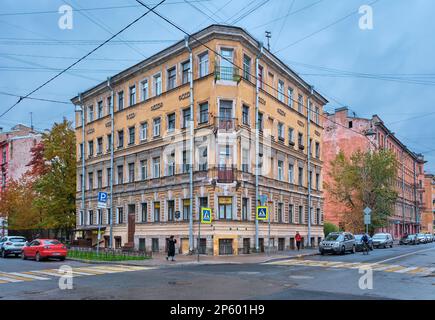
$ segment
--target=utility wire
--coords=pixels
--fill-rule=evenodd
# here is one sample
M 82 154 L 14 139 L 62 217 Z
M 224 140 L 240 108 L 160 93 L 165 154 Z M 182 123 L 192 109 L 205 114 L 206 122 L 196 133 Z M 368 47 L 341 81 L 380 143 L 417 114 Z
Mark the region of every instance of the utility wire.
M 56 100 L 42 98 L 26 97 L 19 95 L 6 92 L 0 91 L 0 94 L 3 95 L 17 97 L 23 99 L 27 99 L 40 101 L 56 103 L 63 104 L 71 105 L 73 103 L 69 102 Z
M 159 6 L 167 0 L 161 0 L 158 4 L 151 8 L 146 12 L 131 22 L 126 26 L 109 38 L 104 42 L 96 47 L 88 53 L 72 64 L 54 76 L 49 79 L 39 86 L 23 97 L 22 97 L 14 104 L 1 114 L 0 113 L 0 118 L 2 117 L 11 110 L 23 100 L 43 87 L 57 78 L 61 75 L 66 72 L 73 67 L 103 46 L 114 38 L 133 25 L 148 14 L 150 12 Z
M 196 6 L 192 3 L 190 1 L 184 0 L 185 3 L 189 5 L 202 14 L 206 16 L 211 20 L 212 20 L 216 23 L 220 23 L 218 21 L 211 16 L 206 13 L 201 9 Z

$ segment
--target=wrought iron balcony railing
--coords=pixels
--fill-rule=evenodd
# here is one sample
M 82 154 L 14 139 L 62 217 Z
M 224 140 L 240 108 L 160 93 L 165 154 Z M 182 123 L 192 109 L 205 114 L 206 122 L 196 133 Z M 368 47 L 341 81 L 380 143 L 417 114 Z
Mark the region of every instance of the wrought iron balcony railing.
M 219 130 L 227 131 L 231 131 L 235 130 L 236 119 L 234 118 L 220 117 L 216 117 L 216 125 Z
M 217 182 L 220 183 L 231 183 L 235 181 L 235 170 L 233 166 L 221 165 L 219 165 L 218 168 L 218 175 Z
M 227 67 L 216 64 L 215 67 L 215 80 L 226 80 L 240 82 L 241 78 L 240 73 L 238 68 L 234 67 Z

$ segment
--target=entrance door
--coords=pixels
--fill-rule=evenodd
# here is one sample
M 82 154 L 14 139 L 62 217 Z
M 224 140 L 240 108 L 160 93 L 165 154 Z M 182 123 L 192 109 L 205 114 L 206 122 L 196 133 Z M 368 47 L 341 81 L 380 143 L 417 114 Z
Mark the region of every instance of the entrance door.
M 128 205 L 128 242 L 129 244 L 133 244 L 134 243 L 135 225 L 135 205 Z
M 278 241 L 278 251 L 284 251 L 285 247 L 285 239 L 283 238 L 279 238 Z
M 181 241 L 181 253 L 185 254 L 189 252 L 189 239 L 187 238 L 182 238 Z
M 233 253 L 233 239 L 219 239 L 219 255 L 232 255 Z
M 264 250 L 264 238 L 259 238 L 259 246 L 260 252 L 262 252 L 263 254 Z
M 243 241 L 243 253 L 245 254 L 249 254 L 250 252 L 250 238 L 244 238 Z

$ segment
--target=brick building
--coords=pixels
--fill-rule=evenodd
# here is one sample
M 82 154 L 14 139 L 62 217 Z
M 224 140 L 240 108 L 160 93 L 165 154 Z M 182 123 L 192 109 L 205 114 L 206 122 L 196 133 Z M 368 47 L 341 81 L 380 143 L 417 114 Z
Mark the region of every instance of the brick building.
M 230 254 L 247 253 L 257 248 L 255 215 L 256 199 L 255 159 L 258 141 L 258 195 L 266 195 L 270 216 L 270 246 L 276 250 L 294 247 L 294 236 L 297 230 L 308 242 L 308 176 L 312 182 L 311 223 L 311 240 L 314 245 L 323 237 L 322 216 L 322 162 L 320 150 L 323 131 L 320 115 L 327 101 L 274 55 L 260 47 L 260 43 L 241 28 L 213 25 L 194 34 L 205 46 L 192 39 L 181 41 L 72 99 L 73 103 L 80 107 L 76 115 L 77 159 L 77 238 L 87 239 L 95 245 L 98 226 L 104 231 L 102 246 L 108 246 L 113 241 L 116 247 L 132 247 L 142 250 L 165 251 L 166 239 L 172 234 L 177 238 L 182 254 L 196 249 L 209 254 Z M 113 180 L 113 202 L 109 209 L 97 209 L 97 191 L 109 191 Z M 201 225 L 201 240 L 197 240 L 200 207 L 211 207 L 213 220 L 212 225 Z M 268 246 L 268 222 L 258 222 L 258 250 Z M 311 172 L 307 170 L 307 155 L 311 141 Z M 258 140 L 256 134 L 256 104 L 259 108 L 258 121 Z M 307 106 L 309 102 L 313 111 L 308 124 Z M 113 223 L 113 239 L 110 239 L 110 218 Z M 256 90 L 254 74 L 258 74 L 258 96 Z M 114 154 L 113 172 L 110 162 L 112 149 Z M 193 140 L 191 133 L 191 115 L 193 119 Z M 113 131 L 110 113 L 113 109 Z M 308 142 L 308 128 L 311 138 Z
M 435 220 L 435 175 L 427 173 L 424 176 L 424 196 L 423 203 L 424 207 L 422 215 L 422 221 L 421 223 L 422 227 L 421 231 L 434 234 L 435 228 L 434 230 Z
M 344 107 L 335 110 L 334 114 L 327 114 L 328 120 L 325 120 L 323 146 L 322 150 L 324 163 L 324 181 L 328 182 L 331 178 L 328 174 L 331 169 L 330 163 L 341 150 L 347 155 L 350 155 L 358 150 L 364 151 L 372 149 L 386 148 L 393 151 L 397 157 L 398 167 L 396 186 L 399 195 L 394 208 L 394 215 L 390 217 L 388 226 L 379 231 L 390 232 L 396 239 L 404 233 L 414 233 L 420 231 L 421 214 L 423 207 L 423 193 L 424 189 L 421 181 L 424 176 L 424 160 L 423 156 L 415 153 L 408 149 L 385 125 L 379 116 L 375 115 L 370 119 L 362 118 L 349 114 L 348 108 Z M 342 215 L 346 213 L 345 206 L 335 203 L 325 189 L 324 194 L 325 199 L 324 208 L 325 220 L 340 225 L 342 221 Z

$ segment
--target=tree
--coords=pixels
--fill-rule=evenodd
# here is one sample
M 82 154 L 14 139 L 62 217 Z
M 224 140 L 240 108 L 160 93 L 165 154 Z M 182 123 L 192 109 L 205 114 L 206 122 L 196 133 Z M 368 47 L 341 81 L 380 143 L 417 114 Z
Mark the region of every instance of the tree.
M 332 182 L 324 185 L 332 196 L 331 200 L 344 205 L 343 212 L 339 212 L 341 216 L 346 229 L 353 232 L 364 232 L 363 212 L 364 208 L 368 207 L 372 209 L 371 230 L 388 225 L 388 218 L 394 213 L 394 205 L 398 195 L 395 189 L 395 183 L 397 175 L 397 162 L 394 153 L 387 150 L 380 150 L 375 152 L 364 152 L 358 151 L 352 154 L 348 159 L 342 151 L 341 151 L 331 163 L 332 168 L 331 173 Z
M 324 225 L 324 232 L 325 238 L 329 233 L 333 232 L 337 232 L 339 231 L 339 227 L 336 225 L 330 222 L 325 222 Z

